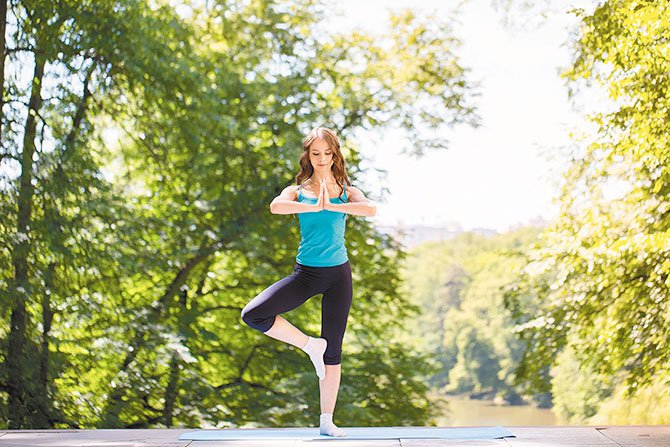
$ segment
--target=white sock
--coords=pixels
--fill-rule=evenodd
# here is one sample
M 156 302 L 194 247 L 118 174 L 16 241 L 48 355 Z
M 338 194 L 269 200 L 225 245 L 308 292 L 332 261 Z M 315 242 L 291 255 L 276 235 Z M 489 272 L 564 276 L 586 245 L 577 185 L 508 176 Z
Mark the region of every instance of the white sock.
M 302 350 L 308 354 L 316 369 L 317 375 L 321 381 L 325 378 L 325 365 L 323 360 L 323 356 L 327 346 L 327 340 L 320 338 L 315 338 L 308 335 L 308 340 Z
M 341 429 L 334 424 L 332 420 L 332 413 L 324 413 L 320 415 L 320 434 L 324 435 L 335 436 L 339 437 L 346 436 L 346 432 Z

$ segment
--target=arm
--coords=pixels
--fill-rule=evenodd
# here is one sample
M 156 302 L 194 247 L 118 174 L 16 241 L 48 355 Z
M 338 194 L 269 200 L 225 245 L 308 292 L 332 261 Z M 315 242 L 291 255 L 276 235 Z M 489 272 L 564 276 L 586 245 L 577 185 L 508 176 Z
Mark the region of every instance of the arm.
M 275 198 L 270 204 L 270 212 L 273 214 L 289 214 L 320 211 L 319 207 L 315 204 L 302 203 L 297 201 L 296 187 L 292 185 L 285 188 L 280 195 Z
M 371 217 L 376 215 L 377 209 L 375 204 L 364 196 L 364 195 L 357 187 L 349 186 L 349 203 L 344 203 L 334 204 L 327 201 L 325 203 L 325 209 L 337 212 L 348 213 L 348 214 Z

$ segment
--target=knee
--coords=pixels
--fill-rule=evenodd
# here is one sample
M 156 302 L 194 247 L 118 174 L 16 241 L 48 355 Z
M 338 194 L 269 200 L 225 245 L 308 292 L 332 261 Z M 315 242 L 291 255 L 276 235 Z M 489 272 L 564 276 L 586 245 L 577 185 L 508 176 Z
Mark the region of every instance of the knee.
M 337 365 L 341 364 L 341 351 L 337 353 L 330 355 L 327 352 L 324 356 L 324 364 L 327 365 Z
M 275 320 L 275 316 L 266 317 L 262 317 L 257 315 L 250 309 L 244 308 L 241 312 L 241 318 L 248 326 L 261 332 L 265 332 L 269 330 L 273 325 Z
M 249 308 L 245 307 L 241 312 L 240 316 L 243 322 L 248 325 L 248 326 L 253 327 L 257 319 L 254 317 L 254 313 Z

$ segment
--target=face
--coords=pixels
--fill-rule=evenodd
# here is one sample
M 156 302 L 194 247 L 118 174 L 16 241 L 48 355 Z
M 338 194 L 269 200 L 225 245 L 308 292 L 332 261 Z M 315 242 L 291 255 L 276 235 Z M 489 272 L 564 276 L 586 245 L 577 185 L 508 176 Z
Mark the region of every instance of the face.
M 333 152 L 329 147 L 325 140 L 318 138 L 311 143 L 309 151 L 311 163 L 315 171 L 324 173 L 330 170 L 333 164 Z

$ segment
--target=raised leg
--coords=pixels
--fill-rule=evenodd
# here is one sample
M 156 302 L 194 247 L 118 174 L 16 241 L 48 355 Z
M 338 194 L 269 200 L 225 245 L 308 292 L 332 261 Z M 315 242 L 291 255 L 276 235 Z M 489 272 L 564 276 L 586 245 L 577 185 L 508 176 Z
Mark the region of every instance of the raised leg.
M 281 316 L 277 315 L 273 325 L 265 334 L 278 340 L 285 342 L 302 349 L 307 342 L 308 336 Z
M 301 349 L 308 354 L 315 367 L 317 375 L 320 379 L 325 379 L 324 354 L 327 343 L 325 339 L 309 337 L 282 317 L 279 314 L 296 308 L 318 292 L 318 284 L 309 285 L 300 279 L 296 269 L 293 275 L 280 280 L 266 289 L 247 304 L 241 313 L 241 317 L 246 324 L 275 339 L 288 343 Z

